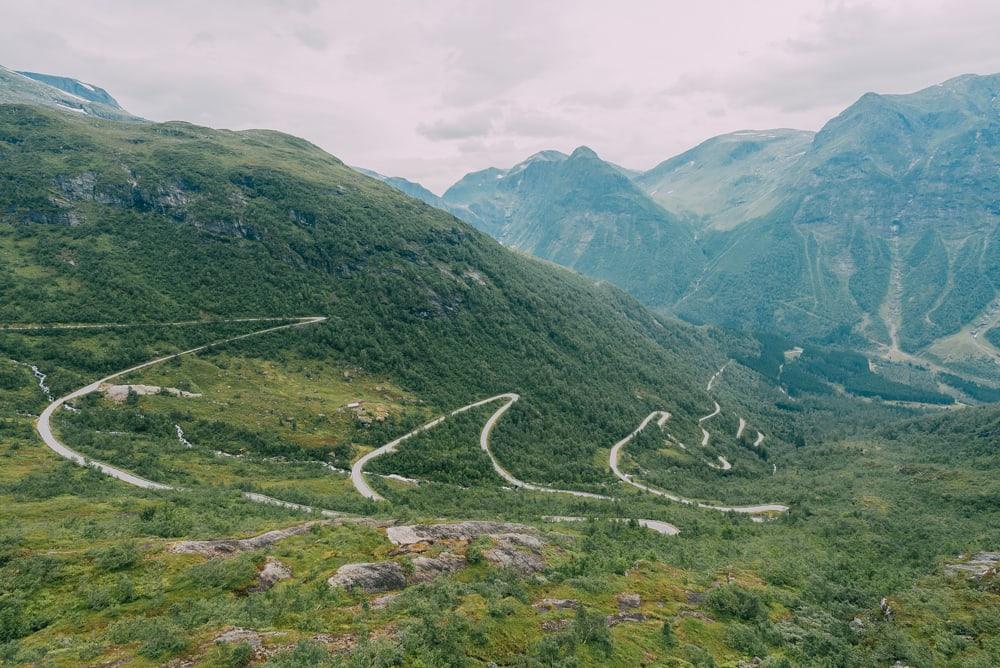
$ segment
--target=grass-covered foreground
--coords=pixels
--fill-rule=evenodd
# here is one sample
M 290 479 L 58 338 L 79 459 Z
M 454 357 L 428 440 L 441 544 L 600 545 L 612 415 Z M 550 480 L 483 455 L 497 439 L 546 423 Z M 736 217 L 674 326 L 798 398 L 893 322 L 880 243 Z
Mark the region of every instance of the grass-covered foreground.
M 416 485 L 371 476 L 390 503 L 377 506 L 358 497 L 344 475 L 313 463 L 320 460 L 339 466 L 452 406 L 433 406 L 360 369 L 294 358 L 280 361 L 222 350 L 147 370 L 128 381 L 182 388 L 201 397 L 133 396 L 120 404 L 96 394 L 78 403 L 79 413 L 61 413 L 56 424 L 62 437 L 89 455 L 186 488 L 176 493 L 144 493 L 58 459 L 37 441 L 29 413 L 45 403 L 28 369 L 5 360 L 0 479 L 3 596 L 0 629 L 4 662 L 49 665 L 335 665 L 737 665 L 759 656 L 766 665 L 993 665 L 1000 657 L 996 622 L 1000 599 L 991 579 L 972 580 L 944 574 L 943 565 L 961 554 L 1000 545 L 996 500 L 1000 492 L 991 450 L 1000 426 L 997 411 L 979 408 L 884 428 L 866 435 L 771 449 L 765 469 L 760 456 L 721 434 L 733 419 L 721 418 L 715 448 L 730 453 L 735 469 L 724 473 L 677 457 L 664 432 L 649 430 L 631 446 L 623 465 L 657 485 L 720 501 L 781 500 L 793 507 L 787 516 L 760 523 L 659 500 L 608 479 L 602 487 L 622 500 L 609 502 L 504 490 L 478 449 L 478 433 L 491 408 L 469 411 L 374 464 L 372 474 L 396 472 L 422 481 Z M 402 559 L 379 527 L 322 525 L 262 549 L 220 558 L 170 553 L 167 547 L 180 539 L 246 537 L 316 518 L 239 500 L 237 490 L 257 490 L 285 499 L 397 522 L 498 519 L 537 526 L 548 542 L 543 571 L 530 575 L 497 568 L 477 558 L 478 544 L 465 546 L 468 568 L 407 589 L 385 607 L 371 605 L 378 595 L 330 588 L 325 581 L 344 563 Z M 556 523 L 543 520 L 548 515 L 658 519 L 676 524 L 681 535 L 665 536 L 621 522 Z M 267 556 L 279 559 L 293 575 L 266 592 L 252 591 Z M 638 594 L 640 620 L 606 626 L 623 594 Z M 577 608 L 549 611 L 532 607 L 547 598 L 574 600 Z M 231 629 L 254 630 L 253 645 L 243 641 L 215 642 Z M 180 423 L 192 447 L 180 443 L 173 429 Z M 889 619 L 878 606 L 884 596 L 893 612 Z

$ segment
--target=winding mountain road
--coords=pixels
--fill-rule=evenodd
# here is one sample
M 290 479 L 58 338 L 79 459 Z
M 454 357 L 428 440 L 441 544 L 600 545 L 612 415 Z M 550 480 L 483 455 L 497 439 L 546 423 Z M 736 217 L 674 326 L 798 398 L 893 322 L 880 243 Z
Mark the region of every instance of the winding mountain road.
M 709 504 L 697 501 L 646 485 L 635 480 L 630 475 L 620 471 L 619 462 L 621 453 L 625 446 L 635 438 L 652 420 L 657 419 L 658 426 L 662 427 L 665 422 L 663 415 L 669 420 L 669 414 L 662 411 L 654 411 L 647 416 L 634 431 L 613 446 L 609 456 L 609 465 L 614 475 L 624 482 L 643 491 L 683 504 L 716 511 L 755 515 L 771 512 L 785 512 L 789 510 L 788 506 L 777 504 L 763 504 L 739 506 L 729 506 Z
M 706 387 L 706 391 L 710 392 L 713 386 L 716 381 L 721 375 L 729 364 L 728 360 L 709 380 Z
M 58 455 L 81 466 L 88 466 L 98 469 L 104 474 L 140 488 L 154 490 L 175 490 L 173 486 L 149 480 L 117 467 L 89 459 L 62 443 L 52 431 L 51 417 L 61 407 L 69 402 L 97 391 L 102 384 L 134 372 L 183 356 L 195 354 L 204 350 L 251 337 L 291 328 L 301 327 L 325 321 L 326 317 L 312 316 L 301 318 L 269 318 L 173 323 L 163 323 L 167 325 L 192 324 L 223 324 L 239 322 L 257 322 L 287 320 L 296 320 L 294 322 L 227 338 L 180 352 L 160 357 L 112 374 L 54 400 L 42 412 L 35 423 L 35 429 L 45 444 Z M 6 326 L 1 329 L 9 330 L 40 329 L 83 329 L 108 326 L 123 327 L 128 325 L 46 325 Z M 245 493 L 244 497 L 254 501 L 280 505 L 295 506 L 261 495 Z
M 532 484 L 518 479 L 500 464 L 490 448 L 490 435 L 495 425 L 507 410 L 521 398 L 517 393 L 505 393 L 469 404 L 454 410 L 446 416 L 441 416 L 379 448 L 368 453 L 357 461 L 352 468 L 351 479 L 357 491 L 368 499 L 382 502 L 384 498 L 372 489 L 365 480 L 364 468 L 367 463 L 376 458 L 395 451 L 402 442 L 417 434 L 432 428 L 444 422 L 447 418 L 495 401 L 506 401 L 487 420 L 480 434 L 480 446 L 489 458 L 496 473 L 514 487 L 536 492 L 563 494 L 586 498 L 605 500 L 612 500 L 612 497 L 581 491 L 559 489 Z
M 718 402 L 714 402 L 714 411 L 711 413 L 702 417 L 698 421 L 699 425 L 708 420 L 716 416 L 721 412 L 721 408 Z M 701 445 L 707 447 L 710 439 L 710 433 L 702 426 L 701 426 L 702 436 Z
M 79 465 L 92 467 L 113 478 L 143 489 L 166 491 L 180 489 L 173 486 L 144 478 L 119 467 L 89 459 L 66 445 L 52 431 L 51 419 L 57 410 L 72 401 L 97 391 L 101 385 L 129 374 L 184 356 L 196 354 L 205 350 L 252 337 L 323 322 L 328 318 L 321 316 L 296 318 L 248 318 L 213 321 L 179 321 L 159 324 L 169 326 L 285 321 L 292 322 L 226 338 L 183 351 L 159 357 L 106 376 L 49 403 L 35 422 L 35 429 L 45 444 L 58 455 Z M 365 481 L 364 467 L 371 460 L 396 450 L 404 441 L 444 422 L 447 418 L 496 401 L 504 402 L 488 419 L 480 432 L 480 446 L 489 458 L 496 473 L 514 487 L 530 491 L 570 495 L 583 498 L 611 501 L 614 497 L 587 492 L 552 488 L 521 481 L 502 466 L 490 448 L 490 436 L 497 422 L 521 397 L 515 393 L 504 393 L 463 406 L 435 419 L 365 455 L 352 466 L 350 477 L 357 491 L 366 498 L 377 501 L 385 500 Z M 789 507 L 778 504 L 764 504 L 744 506 L 725 506 L 702 503 L 636 482 L 619 468 L 619 460 L 622 449 L 654 420 L 662 429 L 671 416 L 667 411 L 654 411 L 647 416 L 634 431 L 613 446 L 609 458 L 609 465 L 616 477 L 634 487 L 683 504 L 719 511 L 752 514 L 787 511 Z M 243 492 L 241 496 L 250 501 L 334 517 L 345 514 L 284 501 L 255 492 Z M 53 329 L 125 328 L 131 325 L 119 323 L 106 324 L 0 325 L 0 330 L 15 331 Z M 714 412 L 700 419 L 699 423 L 719 414 L 721 408 L 716 401 Z M 725 364 L 708 383 L 709 389 L 724 369 Z M 707 445 L 707 433 L 704 429 L 703 445 Z M 764 436 L 758 431 L 758 445 Z M 148 326 L 156 323 L 140 323 Z M 183 439 L 182 431 L 177 434 Z

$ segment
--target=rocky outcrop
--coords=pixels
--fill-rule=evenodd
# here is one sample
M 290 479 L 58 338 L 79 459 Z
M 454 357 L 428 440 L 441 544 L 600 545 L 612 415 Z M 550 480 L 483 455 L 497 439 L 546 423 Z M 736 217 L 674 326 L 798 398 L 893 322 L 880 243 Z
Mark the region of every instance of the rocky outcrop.
M 109 399 L 117 403 L 122 403 L 127 400 L 129 395 L 133 394 L 141 396 L 161 394 L 167 394 L 178 397 L 191 398 L 201 397 L 201 394 L 185 391 L 175 388 L 141 384 L 127 384 L 119 385 L 107 384 L 100 387 L 101 392 Z
M 618 595 L 617 600 L 619 611 L 622 611 L 639 608 L 641 604 L 641 596 L 636 593 L 625 593 Z
M 315 526 L 322 526 L 340 523 L 335 520 L 321 520 L 308 522 L 287 528 L 267 532 L 250 538 L 240 539 L 225 539 L 194 541 L 183 541 L 172 544 L 167 547 L 167 551 L 173 553 L 187 553 L 200 554 L 210 558 L 214 557 L 229 556 L 239 553 L 263 548 L 283 539 L 308 532 Z
M 347 564 L 339 568 L 334 576 L 328 579 L 328 584 L 332 587 L 348 589 L 358 588 L 367 593 L 381 592 L 402 589 L 411 585 L 431 581 L 441 576 L 458 571 L 467 565 L 465 557 L 448 552 L 444 552 L 436 557 L 416 556 L 409 563 L 411 569 L 404 569 L 403 562 L 391 561 Z M 389 601 L 383 601 L 381 605 L 385 605 Z
M 534 530 L 524 525 L 493 522 L 459 522 L 446 524 L 391 526 L 386 530 L 389 540 L 400 548 L 391 553 L 396 556 L 402 555 L 409 560 L 348 564 L 340 567 L 328 581 L 331 587 L 358 588 L 368 593 L 400 589 L 418 583 L 427 582 L 462 569 L 468 565 L 466 557 L 455 551 L 467 548 L 470 541 L 485 536 L 492 540 L 492 546 L 482 552 L 483 559 L 495 566 L 514 569 L 525 574 L 538 572 L 546 567 L 542 552 L 546 542 L 532 534 Z M 435 543 L 447 544 L 447 549 L 436 556 L 424 556 L 423 552 L 432 551 Z
M 408 584 L 430 581 L 440 576 L 460 570 L 467 565 L 466 557 L 446 552 L 436 557 L 427 557 L 419 556 L 412 559 L 413 572 L 408 579 Z
M 989 575 L 994 575 L 1000 572 L 1000 552 L 985 552 L 976 553 L 973 557 L 960 562 L 945 565 L 945 573 L 948 575 L 964 575 L 971 579 L 980 579 Z
M 273 557 L 268 557 L 265 562 L 263 567 L 258 575 L 258 584 L 250 591 L 257 592 L 261 592 L 269 590 L 278 582 L 292 577 L 291 570 L 279 560 Z
M 393 561 L 346 564 L 337 569 L 336 574 L 328 579 L 328 584 L 332 587 L 348 589 L 358 588 L 367 593 L 384 592 L 403 588 L 408 584 L 401 563 Z
M 511 533 L 531 533 L 535 530 L 525 525 L 517 524 L 492 522 L 469 521 L 453 523 L 425 525 L 409 525 L 390 527 L 387 531 L 388 538 L 394 545 L 409 545 L 421 542 L 434 542 L 444 540 L 459 540 L 470 541 L 483 535 L 489 535 Z
M 606 624 L 610 627 L 623 623 L 630 622 L 644 622 L 647 618 L 643 613 L 633 612 L 620 612 L 615 614 L 611 615 L 606 618 Z
M 502 568 L 510 568 L 524 574 L 529 574 L 539 572 L 545 568 L 545 561 L 542 555 L 543 542 L 535 536 L 517 533 L 505 533 L 489 536 L 494 540 L 495 546 L 483 552 L 483 556 L 489 563 Z
M 566 609 L 575 609 L 579 607 L 579 602 L 575 600 L 570 599 L 545 598 L 531 606 L 537 611 L 548 611 Z
M 233 628 L 217 636 L 213 641 L 217 643 L 248 644 L 256 652 L 260 650 L 263 644 L 260 633 L 251 629 L 237 628 Z
M 565 630 L 570 627 L 572 622 L 571 619 L 565 618 L 564 619 L 544 620 L 541 625 L 542 630 L 546 632 L 556 632 Z

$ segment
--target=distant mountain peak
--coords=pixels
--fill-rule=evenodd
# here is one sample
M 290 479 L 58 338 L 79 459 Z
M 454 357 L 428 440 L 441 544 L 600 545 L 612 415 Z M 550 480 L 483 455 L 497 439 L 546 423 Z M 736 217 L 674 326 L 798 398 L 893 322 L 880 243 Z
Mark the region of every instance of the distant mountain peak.
M 599 157 L 595 151 L 588 147 L 581 145 L 572 152 L 569 157 L 571 160 L 584 158 L 591 159 L 599 159 Z
M 16 71 L 16 73 L 56 88 L 64 92 L 84 100 L 101 104 L 121 110 L 120 104 L 103 88 L 72 78 L 27 71 Z
M 64 112 L 116 120 L 142 120 L 124 110 L 114 98 L 103 88 L 71 78 L 26 71 L 16 71 L 0 66 L 0 104 L 22 104 L 48 107 Z

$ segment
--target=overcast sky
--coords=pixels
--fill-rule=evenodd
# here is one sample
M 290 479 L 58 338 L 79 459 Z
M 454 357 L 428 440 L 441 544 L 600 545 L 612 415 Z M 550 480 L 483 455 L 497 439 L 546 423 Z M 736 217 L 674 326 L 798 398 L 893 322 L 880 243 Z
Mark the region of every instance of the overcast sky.
M 999 0 L 794 0 L 498 1 L 264 0 L 73 0 L 0 1 L 0 65 L 70 76 L 105 87 L 131 112 L 157 121 L 178 119 L 223 128 L 269 127 L 306 137 L 351 164 L 417 180 L 439 193 L 466 172 L 491 166 L 508 167 L 536 151 L 550 147 L 566 151 L 585 143 L 605 158 L 633 168 L 647 168 L 717 133 L 784 126 L 814 130 L 866 91 L 909 92 L 963 73 L 1000 73 Z

